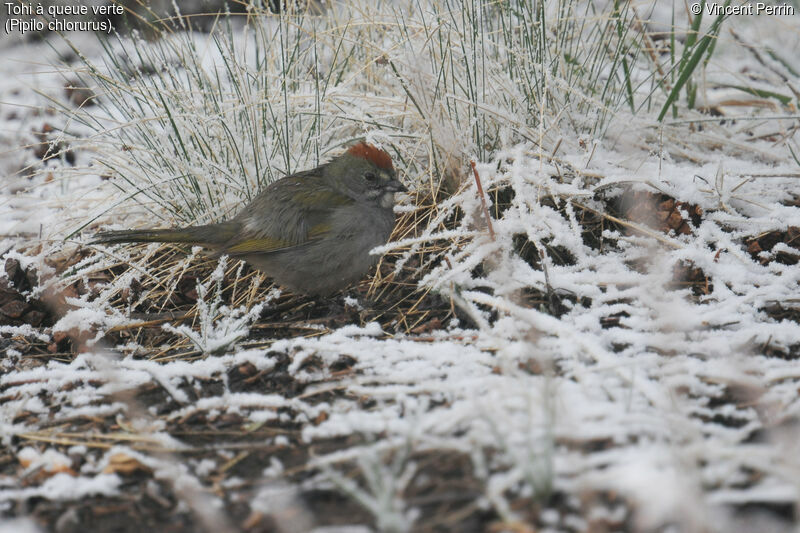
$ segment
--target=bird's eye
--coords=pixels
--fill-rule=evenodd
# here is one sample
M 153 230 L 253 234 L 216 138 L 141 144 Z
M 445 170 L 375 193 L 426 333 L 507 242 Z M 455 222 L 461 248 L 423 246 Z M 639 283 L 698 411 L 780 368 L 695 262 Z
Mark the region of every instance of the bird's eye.
M 365 180 L 369 182 L 375 182 L 377 178 L 377 177 L 374 173 L 370 172 L 366 172 L 364 175 Z

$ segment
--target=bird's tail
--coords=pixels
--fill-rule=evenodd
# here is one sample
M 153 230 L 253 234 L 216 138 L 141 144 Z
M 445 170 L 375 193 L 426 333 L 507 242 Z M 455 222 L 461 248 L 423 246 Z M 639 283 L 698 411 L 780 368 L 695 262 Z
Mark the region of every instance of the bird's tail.
M 181 228 L 161 229 L 109 231 L 96 234 L 90 244 L 106 244 L 140 242 L 165 242 L 207 245 L 220 244 L 226 242 L 236 234 L 238 229 L 238 224 L 228 222 L 226 223 Z

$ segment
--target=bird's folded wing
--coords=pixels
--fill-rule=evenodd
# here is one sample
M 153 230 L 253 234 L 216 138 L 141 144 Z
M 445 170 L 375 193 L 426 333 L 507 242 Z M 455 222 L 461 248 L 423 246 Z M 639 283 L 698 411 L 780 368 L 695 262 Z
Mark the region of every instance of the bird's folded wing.
M 237 243 L 225 249 L 225 253 L 233 256 L 254 253 L 264 253 L 284 249 L 292 246 L 291 243 L 278 239 L 266 238 L 262 237 L 258 238 L 247 239 Z
M 291 191 L 289 200 L 281 203 L 281 220 L 286 223 L 276 226 L 267 236 L 263 233 L 251 236 L 246 236 L 224 250 L 231 256 L 275 252 L 308 245 L 328 237 L 332 230 L 332 215 L 336 209 L 353 203 L 353 199 L 326 188 L 314 188 L 312 189 L 296 189 Z M 289 231 L 289 228 L 304 228 L 303 232 Z
M 293 205 L 297 205 L 299 209 L 308 210 L 312 213 L 315 211 L 328 211 L 337 207 L 351 204 L 354 201 L 349 197 L 327 188 L 314 188 L 312 189 L 300 189 L 292 192 Z
M 331 227 L 329 224 L 323 223 L 316 225 L 309 229 L 307 239 L 300 243 L 294 243 L 284 240 L 266 237 L 257 237 L 246 239 L 231 246 L 225 249 L 225 253 L 233 256 L 250 254 L 255 253 L 269 253 L 304 246 L 317 241 L 329 234 Z

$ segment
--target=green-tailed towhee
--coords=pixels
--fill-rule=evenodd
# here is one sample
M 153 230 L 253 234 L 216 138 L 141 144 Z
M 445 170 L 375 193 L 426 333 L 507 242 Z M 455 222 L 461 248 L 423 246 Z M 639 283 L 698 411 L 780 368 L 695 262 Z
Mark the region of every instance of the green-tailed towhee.
M 279 284 L 298 292 L 316 295 L 327 295 L 358 281 L 378 259 L 368 251 L 387 242 L 393 229 L 395 218 L 393 211 L 394 193 L 408 190 L 397 180 L 390 156 L 386 152 L 366 143 L 359 143 L 351 147 L 342 155 L 313 169 L 290 175 L 272 183 L 261 192 L 233 219 L 216 224 L 169 229 L 111 231 L 97 234 L 94 243 L 144 242 L 172 242 L 202 245 L 218 253 L 245 260 L 271 277 Z

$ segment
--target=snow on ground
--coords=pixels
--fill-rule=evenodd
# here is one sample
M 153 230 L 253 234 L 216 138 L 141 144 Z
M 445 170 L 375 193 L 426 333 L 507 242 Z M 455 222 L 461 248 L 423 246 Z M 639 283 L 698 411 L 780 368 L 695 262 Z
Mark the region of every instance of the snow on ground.
M 230 323 L 243 330 L 253 323 L 228 309 L 204 333 L 228 337 L 205 351 L 225 354 L 163 360 L 100 340 L 104 330 L 132 322 L 106 298 L 73 297 L 72 308 L 46 335 L 83 328 L 94 333 L 84 352 L 33 362 L 7 343 L 0 380 L 0 432 L 7 465 L 0 478 L 0 512 L 13 524 L 32 530 L 23 503 L 37 497 L 57 502 L 116 496 L 125 491 L 120 458 L 162 483 L 155 493 L 171 485 L 178 501 L 207 524 L 225 523 L 232 494 L 241 489 L 251 510 L 278 517 L 286 507 L 296 506 L 298 524 L 329 524 L 301 496 L 316 490 L 339 491 L 367 512 L 349 523 L 397 531 L 428 527 L 422 499 L 403 498 L 441 472 L 421 457 L 464 457 L 471 513 L 487 512 L 508 531 L 526 521 L 548 531 L 582 531 L 603 523 L 611 529 L 653 530 L 669 524 L 682 531 L 793 530 L 800 496 L 798 440 L 800 327 L 797 323 L 798 246 L 788 240 L 758 253 L 750 243 L 771 232 L 791 235 L 800 225 L 798 165 L 789 152 L 797 118 L 778 106 L 761 110 L 740 103 L 757 98 L 718 87 L 756 78 L 762 85 L 791 95 L 800 82 L 783 64 L 747 58 L 732 34 L 725 33 L 706 72 L 714 88 L 700 93 L 700 101 L 741 117 L 738 121 L 685 123 L 681 116 L 660 130 L 651 111 L 631 115 L 623 109 L 597 144 L 566 138 L 550 159 L 528 141 L 503 146 L 476 165 L 484 189 L 514 191 L 489 233 L 474 182 L 440 204 L 437 217 L 420 235 L 386 245 L 381 251 L 402 250 L 398 271 L 424 243 L 460 240 L 417 279 L 453 305 L 461 316 L 427 333 L 394 332 L 387 324 L 348 325 L 321 335 L 276 340 L 264 348 L 237 347 Z M 58 240 L 103 210 L 114 191 L 87 151 L 76 151 L 76 161 L 42 163 L 26 146 L 47 122 L 62 128 L 64 116 L 40 111 L 64 93 L 47 44 L 4 43 L 0 87 L 0 227 L 4 253 L 45 270 L 44 258 L 77 249 Z M 199 417 L 210 425 L 231 416 L 250 432 L 265 427 L 292 428 L 258 440 L 268 450 L 253 479 L 215 478 L 240 450 L 233 436 L 208 446 L 182 439 L 173 428 Z M 638 192 L 661 193 L 683 203 L 677 210 L 689 231 L 663 233 L 635 220 L 621 225 L 599 217 L 601 246 L 587 237 L 586 218 Z M 765 49 L 792 50 L 800 35 L 797 17 L 732 20 L 738 36 Z M 282 375 L 295 389 L 244 386 L 235 373 L 249 365 L 258 376 Z M 341 444 L 308 454 L 305 479 L 292 477 L 296 465 L 284 465 L 292 450 L 330 441 Z M 80 436 L 70 425 L 89 418 L 117 420 L 115 434 Z M 149 403 L 135 398 L 138 390 L 162 391 L 163 399 Z M 680 283 L 690 269 L 699 269 L 707 285 Z M 0 326 L 4 338 L 23 338 L 25 327 Z M 395 140 L 405 156 L 422 146 L 399 136 Z M 443 230 L 439 223 L 456 211 L 462 215 L 456 227 Z M 406 172 L 406 181 L 421 186 L 427 177 Z M 67 276 L 107 259 L 88 259 Z M 538 254 L 553 249 L 567 261 Z M 88 39 L 79 46 L 100 56 Z M 520 239 L 528 241 L 527 257 L 517 245 Z M 691 218 L 691 206 L 700 207 L 699 221 Z M 372 124 L 360 132 L 376 136 Z M 662 212 L 659 202 L 644 210 Z

